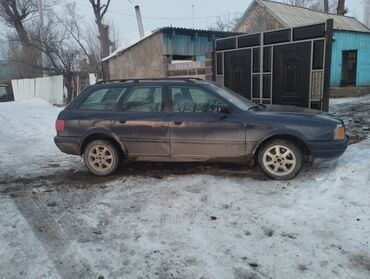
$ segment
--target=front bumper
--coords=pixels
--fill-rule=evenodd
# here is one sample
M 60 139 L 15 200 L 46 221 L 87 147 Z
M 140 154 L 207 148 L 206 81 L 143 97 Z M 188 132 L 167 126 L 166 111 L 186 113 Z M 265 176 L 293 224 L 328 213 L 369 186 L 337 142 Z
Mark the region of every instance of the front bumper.
M 349 136 L 347 134 L 345 138 L 346 139 L 340 140 L 324 141 L 320 141 L 310 142 L 309 144 L 311 152 L 313 159 L 321 159 L 326 160 L 335 159 L 339 157 L 344 153 L 347 148 L 349 140 Z
M 69 154 L 76 155 L 80 155 L 79 148 L 79 144 L 80 140 L 79 138 L 71 137 L 66 137 L 56 136 L 55 138 L 54 136 L 54 141 L 57 147 L 63 152 Z

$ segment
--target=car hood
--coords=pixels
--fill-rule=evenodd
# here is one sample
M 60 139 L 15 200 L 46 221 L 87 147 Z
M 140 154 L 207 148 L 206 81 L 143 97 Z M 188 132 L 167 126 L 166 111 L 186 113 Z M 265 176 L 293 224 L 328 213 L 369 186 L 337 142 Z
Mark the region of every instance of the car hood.
M 309 117 L 317 117 L 334 120 L 334 121 L 343 123 L 343 121 L 337 116 L 333 114 L 326 112 L 318 110 L 305 108 L 301 107 L 285 105 L 267 105 L 262 111 L 268 113 L 286 115 L 298 116 Z
M 321 114 L 324 112 L 317 110 L 300 107 L 285 105 L 267 105 L 265 109 L 266 112 L 285 113 L 294 114 L 299 114 L 316 115 Z

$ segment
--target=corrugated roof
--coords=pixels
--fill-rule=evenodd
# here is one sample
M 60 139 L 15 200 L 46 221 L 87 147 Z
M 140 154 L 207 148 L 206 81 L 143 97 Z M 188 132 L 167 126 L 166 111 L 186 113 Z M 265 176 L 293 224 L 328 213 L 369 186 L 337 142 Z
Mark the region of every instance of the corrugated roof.
M 266 7 L 269 12 L 286 27 L 293 27 L 313 24 L 325 22 L 328 19 L 334 19 L 334 29 L 341 30 L 351 31 L 366 32 L 370 32 L 370 29 L 369 29 L 355 18 L 353 17 L 343 16 L 331 14 L 327 14 L 322 12 L 314 11 L 307 8 L 299 7 L 283 3 L 265 0 L 255 0 L 250 6 L 254 5 L 256 2 L 262 6 Z M 243 16 L 241 22 L 248 14 L 248 10 Z
M 150 37 L 160 32 L 164 33 L 167 32 L 172 32 L 189 35 L 194 34 L 202 35 L 206 36 L 210 35 L 214 35 L 215 38 L 227 37 L 228 36 L 237 35 L 240 33 L 232 32 L 217 31 L 198 29 L 193 29 L 178 27 L 161 27 L 163 28 L 158 28 L 152 31 L 153 32 L 146 33 L 144 37 L 142 38 L 138 38 L 129 43 L 128 45 L 120 47 L 114 52 L 108 56 L 102 59 L 103 62 L 107 61 L 123 53 L 132 47 L 136 45 Z

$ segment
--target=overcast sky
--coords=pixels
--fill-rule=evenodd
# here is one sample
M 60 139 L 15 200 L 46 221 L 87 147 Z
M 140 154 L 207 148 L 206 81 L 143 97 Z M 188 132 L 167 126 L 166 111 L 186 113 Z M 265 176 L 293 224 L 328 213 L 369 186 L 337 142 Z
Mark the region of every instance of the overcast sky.
M 166 26 L 183 27 L 205 29 L 216 21 L 217 16 L 225 16 L 229 15 L 242 14 L 251 2 L 251 0 L 162 0 L 111 0 L 111 5 L 106 18 L 114 22 L 122 44 L 124 45 L 138 37 L 138 30 L 134 8 L 136 4 L 140 5 L 145 33 L 157 28 Z M 355 16 L 361 21 L 363 18 L 362 0 L 346 0 L 346 5 L 350 11 L 349 16 Z M 85 16 L 87 20 L 92 20 L 92 11 L 90 6 L 88 0 L 77 0 L 78 8 L 81 14 Z M 194 21 L 192 18 L 194 13 Z

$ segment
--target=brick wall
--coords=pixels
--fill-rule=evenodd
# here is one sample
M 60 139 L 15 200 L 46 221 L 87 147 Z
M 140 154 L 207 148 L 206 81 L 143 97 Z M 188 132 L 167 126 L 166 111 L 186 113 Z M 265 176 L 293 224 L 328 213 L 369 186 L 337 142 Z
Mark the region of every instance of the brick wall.
M 198 61 L 186 62 L 182 63 L 168 64 L 168 76 L 171 77 L 189 77 L 200 78 L 206 80 L 213 80 L 213 63 L 212 54 L 207 52 L 206 56 L 206 60 L 204 61 Z

